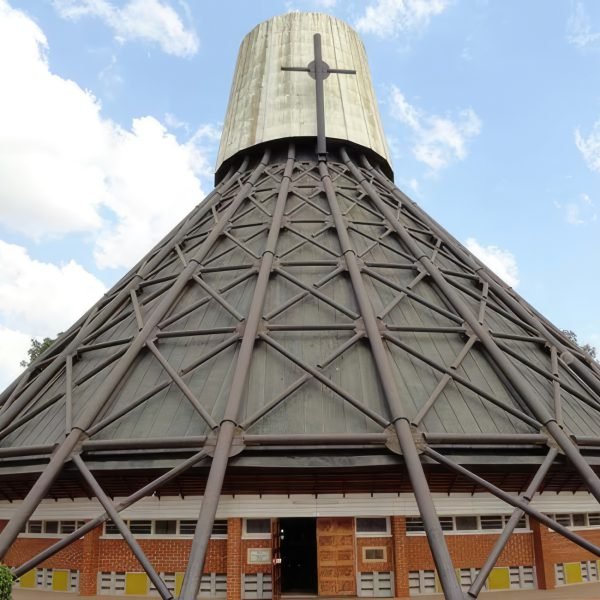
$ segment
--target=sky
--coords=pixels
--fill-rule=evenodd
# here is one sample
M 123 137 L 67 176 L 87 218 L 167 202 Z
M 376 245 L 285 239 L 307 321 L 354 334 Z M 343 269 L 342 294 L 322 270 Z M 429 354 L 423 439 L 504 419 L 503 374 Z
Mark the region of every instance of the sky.
M 580 342 L 600 346 L 600 220 L 600 2 L 589 0 L 389 0 L 266 0 L 209 2 L 173 0 L 0 0 L 0 389 L 18 375 L 32 337 L 40 339 L 66 329 L 211 190 L 215 160 L 238 48 L 243 36 L 262 20 L 293 10 L 327 12 L 346 21 L 359 32 L 365 44 L 398 186 L 560 328 L 574 330 Z

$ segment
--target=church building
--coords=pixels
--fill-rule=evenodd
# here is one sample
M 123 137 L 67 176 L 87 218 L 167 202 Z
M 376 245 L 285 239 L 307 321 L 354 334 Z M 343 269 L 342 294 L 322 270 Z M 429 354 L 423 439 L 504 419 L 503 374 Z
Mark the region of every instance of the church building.
M 413 597 L 440 592 L 450 600 L 477 598 L 482 591 L 544 589 L 600 580 L 600 367 L 393 184 L 394 175 L 362 42 L 346 23 L 321 13 L 289 13 L 260 24 L 242 40 L 217 161 L 214 190 L 127 274 L 0 395 L 0 560 L 14 569 L 17 587 L 91 595 L 156 596 L 169 599 L 279 600 L 281 596 Z

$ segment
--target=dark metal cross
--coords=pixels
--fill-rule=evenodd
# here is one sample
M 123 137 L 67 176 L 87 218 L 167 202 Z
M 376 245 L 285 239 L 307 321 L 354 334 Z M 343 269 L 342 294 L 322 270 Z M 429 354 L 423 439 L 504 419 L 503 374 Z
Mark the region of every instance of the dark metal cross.
M 327 156 L 325 125 L 324 94 L 323 82 L 331 73 L 344 74 L 356 74 L 356 70 L 342 69 L 331 69 L 328 64 L 322 60 L 321 35 L 317 33 L 314 36 L 314 60 L 309 63 L 306 67 L 282 67 L 282 71 L 299 71 L 308 72 L 311 77 L 315 79 L 316 91 L 317 133 L 317 155 L 319 161 L 327 161 Z

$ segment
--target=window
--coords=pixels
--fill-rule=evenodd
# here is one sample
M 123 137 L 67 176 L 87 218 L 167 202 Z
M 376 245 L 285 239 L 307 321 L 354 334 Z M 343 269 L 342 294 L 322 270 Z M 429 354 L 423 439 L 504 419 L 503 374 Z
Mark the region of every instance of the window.
M 76 522 L 74 521 L 61 521 L 60 524 L 60 533 L 63 534 L 68 534 L 74 532 L 76 528 Z
M 271 533 L 271 519 L 244 519 L 244 532 L 246 537 L 263 538 L 269 538 Z
M 466 531 L 477 530 L 478 526 L 477 517 L 473 516 L 455 516 L 456 526 L 456 530 L 461 531 Z
M 571 514 L 557 514 L 554 516 L 556 521 L 560 524 L 567 527 L 571 526 L 572 522 L 571 518 Z
M 179 531 L 180 535 L 194 535 L 197 521 L 195 520 L 180 520 L 179 523 Z
M 549 514 L 547 515 L 558 523 L 566 527 L 575 527 L 579 528 L 584 527 L 588 527 L 595 528 L 600 527 L 600 513 L 596 512 L 591 513 L 567 513 Z
M 105 522 L 104 533 L 107 535 L 114 535 L 119 534 L 119 531 L 117 527 L 111 520 Z
M 406 529 L 407 533 L 420 532 L 424 532 L 424 525 L 422 519 L 419 517 L 406 517 Z
M 587 515 L 585 514 L 580 513 L 578 514 L 574 514 L 572 515 L 573 521 L 573 526 L 578 527 L 583 527 L 587 526 Z
M 177 520 L 156 520 L 154 523 L 154 533 L 157 535 L 175 535 L 177 527 Z
M 29 521 L 27 525 L 27 533 L 37 534 L 41 534 L 42 532 L 42 521 Z
M 385 547 L 363 547 L 362 552 L 363 562 L 383 562 L 387 560 L 387 555 Z
M 390 534 L 389 523 L 389 519 L 385 517 L 369 518 L 360 518 L 356 518 L 356 534 L 364 536 L 370 536 L 374 537 L 383 535 L 384 536 Z
M 213 526 L 211 535 L 221 537 L 227 537 L 227 520 L 215 520 Z M 270 523 L 269 525 L 269 535 L 270 533 Z
M 589 526 L 600 526 L 600 513 L 589 513 L 588 516 Z
M 54 534 L 58 533 L 58 525 L 59 525 L 58 521 L 45 521 L 44 524 L 44 533 L 49 534 Z
M 137 536 L 147 536 L 151 535 L 164 536 L 191 536 L 195 534 L 197 520 L 158 519 L 156 520 L 132 520 L 124 521 L 132 533 Z M 211 535 L 222 538 L 227 537 L 227 520 L 215 520 Z M 112 521 L 106 521 L 104 527 L 104 535 L 120 535 L 118 528 Z M 85 523 L 78 521 L 76 522 L 61 522 L 61 527 L 65 527 L 70 531 L 64 531 L 64 533 L 69 533 L 73 531 L 73 526 L 80 527 Z
M 148 520 L 132 520 L 128 523 L 132 534 L 137 535 L 147 535 L 152 533 L 152 521 Z
M 490 515 L 486 516 L 480 516 L 481 528 L 483 530 L 495 530 L 502 529 L 504 524 L 504 518 L 500 515 Z
M 501 531 L 506 525 L 510 519 L 510 515 L 489 515 L 475 516 L 472 515 L 468 516 L 445 516 L 439 517 L 440 524 L 443 531 L 448 532 L 452 531 L 471 532 Z M 421 533 L 425 532 L 424 524 L 421 517 L 406 517 L 406 530 L 408 534 Z M 528 528 L 527 516 L 522 516 L 517 523 L 516 530 L 522 530 Z M 599 525 L 600 523 L 600 512 L 599 514 Z

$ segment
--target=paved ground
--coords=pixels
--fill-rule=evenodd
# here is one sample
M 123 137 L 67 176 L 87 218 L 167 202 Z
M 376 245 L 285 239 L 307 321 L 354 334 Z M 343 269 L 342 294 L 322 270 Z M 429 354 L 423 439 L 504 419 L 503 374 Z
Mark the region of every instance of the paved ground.
M 600 600 L 600 583 L 592 583 L 569 586 L 549 591 L 534 590 L 503 592 L 483 592 L 479 597 L 485 600 L 569 600 L 573 599 Z M 28 590 L 15 589 L 13 594 L 14 600 L 74 600 L 79 597 L 74 594 Z M 410 598 L 412 600 L 442 600 L 442 594 L 424 595 Z M 113 600 L 117 598 L 123 600 L 124 596 L 113 597 L 105 596 L 86 597 L 92 600 Z M 140 597 L 127 596 L 132 600 Z M 327 600 L 320 597 L 319 600 Z
M 584 584 L 567 586 L 553 590 L 500 591 L 488 592 L 482 592 L 479 597 L 484 600 L 568 600 L 575 599 L 600 600 L 600 583 Z M 444 597 L 440 594 L 434 595 L 423 595 L 416 597 L 412 596 L 411 600 L 419 599 L 420 600 L 440 600 Z

